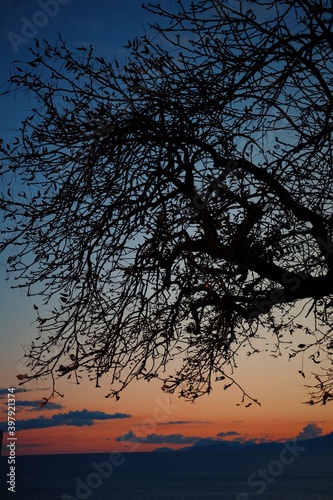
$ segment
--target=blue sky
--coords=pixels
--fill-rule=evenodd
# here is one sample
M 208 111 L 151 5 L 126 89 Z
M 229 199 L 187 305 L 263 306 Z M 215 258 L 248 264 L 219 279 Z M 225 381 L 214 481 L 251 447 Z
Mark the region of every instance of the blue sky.
M 31 57 L 29 49 L 34 48 L 34 38 L 56 42 L 59 32 L 72 50 L 78 46 L 94 44 L 96 55 L 112 58 L 116 57 L 121 60 L 125 55 L 124 44 L 143 30 L 142 25 L 147 21 L 147 13 L 141 7 L 141 0 L 96 1 L 93 8 L 90 0 L 9 0 L 1 0 L 0 5 L 0 44 L 2 49 L 0 53 L 0 86 L 4 86 L 13 69 L 14 61 L 28 61 Z M 6 352 L 11 351 L 17 336 L 16 330 L 23 332 L 28 338 L 35 329 L 31 322 L 35 320 L 31 301 L 27 300 L 24 292 L 10 291 L 10 283 L 4 283 L 5 275 L 4 264 L 6 256 L 0 256 L 0 276 L 1 330 L 6 342 Z M 6 141 L 13 137 L 22 120 L 33 106 L 33 102 L 23 92 L 0 97 L 0 137 Z M 17 340 L 22 341 L 22 333 Z
M 81 45 L 94 45 L 97 55 L 112 58 L 116 56 L 120 59 L 125 56 L 126 51 L 123 47 L 128 40 L 143 32 L 143 26 L 147 20 L 147 12 L 142 9 L 140 0 L 112 0 L 108 1 L 100 0 L 93 3 L 89 0 L 1 0 L 0 5 L 0 45 L 2 49 L 0 55 L 0 75 L 1 86 L 5 82 L 10 73 L 13 60 L 29 60 L 30 56 L 29 48 L 34 48 L 34 37 L 40 40 L 44 38 L 51 42 L 56 42 L 59 32 L 72 50 Z M 24 117 L 28 109 L 29 103 L 25 96 L 10 96 L 0 100 L 1 122 L 1 138 L 8 134 L 8 129 L 17 127 L 20 118 Z
M 250 386 L 250 391 L 263 402 L 262 407 L 234 409 L 239 400 L 239 394 L 227 394 L 222 387 L 209 398 L 200 400 L 195 406 L 178 401 L 176 395 L 172 402 L 176 408 L 167 413 L 168 419 L 162 422 L 155 421 L 155 426 L 164 426 L 162 434 L 150 428 L 141 442 L 146 445 L 163 443 L 184 444 L 212 435 L 223 438 L 253 435 L 260 437 L 260 432 L 286 438 L 296 435 L 303 428 L 317 433 L 317 427 L 305 427 L 325 419 L 325 432 L 331 430 L 332 417 L 321 408 L 309 408 L 301 403 L 306 397 L 295 365 L 290 368 L 290 386 L 286 387 L 280 383 L 282 370 L 285 377 L 289 376 L 288 368 L 277 360 L 273 368 L 271 360 L 268 356 L 261 358 L 261 376 L 256 367 L 257 360 L 247 360 L 239 376 L 247 383 L 249 378 L 258 377 Z M 33 38 L 44 39 L 54 43 L 60 33 L 71 49 L 84 45 L 94 44 L 96 55 L 111 59 L 115 57 L 122 61 L 127 53 L 123 46 L 131 39 L 141 34 L 150 17 L 141 7 L 141 0 L 22 0 L 0 0 L 0 87 L 4 84 L 11 71 L 11 66 L 14 60 L 28 61 L 30 57 L 29 48 L 33 48 Z M 139 435 L 133 424 L 139 425 L 141 430 L 154 413 L 158 405 L 156 397 L 162 398 L 159 384 L 152 382 L 148 385 L 140 385 L 140 390 L 129 388 L 127 393 L 116 406 L 111 400 L 104 400 L 104 394 L 108 391 L 98 392 L 87 384 L 80 387 L 66 385 L 67 399 L 57 399 L 41 410 L 37 405 L 48 393 L 48 384 L 30 385 L 27 392 L 17 391 L 17 405 L 22 433 L 27 432 L 27 438 L 21 440 L 22 445 L 31 450 L 51 440 L 48 427 L 61 426 L 61 432 L 68 441 L 68 449 L 73 450 L 80 434 L 74 435 L 72 430 L 81 426 L 95 425 L 101 442 L 111 435 L 118 444 L 129 442 Z M 12 281 L 5 282 L 5 256 L 0 256 L 0 327 L 2 343 L 0 353 L 0 376 L 1 382 L 0 397 L 6 397 L 7 387 L 17 384 L 16 375 L 25 371 L 20 359 L 23 353 L 22 346 L 30 343 L 36 335 L 35 312 L 33 308 L 36 298 L 27 299 L 24 291 L 11 290 Z M 23 94 L 0 97 L 0 137 L 7 141 L 34 104 Z M 96 443 L 82 442 L 83 450 L 98 449 Z M 57 450 L 56 435 L 45 450 Z M 270 373 L 270 387 L 262 375 L 265 371 Z M 281 400 L 288 406 L 288 414 L 282 409 Z M 69 426 L 71 434 L 64 434 L 64 426 Z M 171 5 L 176 0 L 164 0 L 165 5 Z M 32 432 L 40 429 L 39 437 Z M 228 4 L 237 3 L 232 0 Z
M 77 0 L 0 0 L 0 87 L 4 86 L 13 69 L 14 61 L 28 61 L 31 57 L 29 49 L 34 48 L 34 38 L 47 40 L 54 44 L 58 40 L 58 32 L 72 50 L 79 46 L 93 44 L 97 55 L 112 59 L 116 57 L 121 61 L 127 53 L 123 46 L 128 40 L 143 32 L 143 25 L 147 20 L 147 13 L 142 9 L 140 0 L 105 1 Z M 0 353 L 0 375 L 4 386 L 17 385 L 16 375 L 24 370 L 22 357 L 23 353 L 22 346 L 28 344 L 36 335 L 34 303 L 37 299 L 29 300 L 25 295 L 25 291 L 11 289 L 12 280 L 6 281 L 5 263 L 7 255 L 0 255 L 0 327 L 2 342 Z M 22 119 L 27 115 L 34 104 L 23 92 L 0 97 L 0 138 L 8 141 L 15 134 L 14 129 L 18 128 Z M 24 392 L 19 389 L 17 393 L 17 400 L 22 396 L 21 406 L 17 406 L 18 410 L 36 411 L 36 418 L 22 419 L 21 424 L 22 428 L 34 428 L 29 426 L 59 425 L 60 421 L 65 418 L 66 413 L 53 418 L 52 422 L 38 415 L 38 393 L 30 396 L 29 391 Z M 52 402 L 48 406 L 48 410 L 59 410 L 64 405 Z M 39 393 L 44 396 L 47 386 L 38 388 Z M 6 397 L 6 387 L 0 391 L 0 397 Z M 112 419 L 116 413 L 108 412 Z M 72 415 L 72 422 L 78 416 Z

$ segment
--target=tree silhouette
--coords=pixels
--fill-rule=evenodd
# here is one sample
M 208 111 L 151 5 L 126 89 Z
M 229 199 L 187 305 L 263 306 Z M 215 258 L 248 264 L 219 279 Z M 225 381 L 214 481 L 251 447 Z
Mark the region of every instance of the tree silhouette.
M 129 57 L 124 64 L 95 56 L 92 47 L 79 47 L 74 54 L 60 37 L 56 46 L 38 40 L 28 63 L 16 62 L 5 93 L 24 89 L 36 103 L 13 142 L 2 146 L 3 161 L 2 172 L 6 185 L 0 201 L 5 215 L 2 250 L 11 251 L 7 266 L 30 295 L 43 296 L 45 308 L 36 307 L 39 335 L 26 352 L 28 372 L 20 375 L 21 383 L 51 375 L 54 389 L 57 377 L 74 377 L 78 383 L 84 370 L 98 387 L 104 374 L 109 374 L 111 385 L 108 396 L 116 396 L 134 379 L 160 378 L 165 392 L 177 390 L 189 401 L 210 392 L 215 380 L 224 380 L 224 389 L 236 384 L 241 389 L 243 402 L 257 402 L 233 378 L 239 354 L 252 355 L 271 348 L 271 356 L 303 354 L 324 369 L 312 390 L 310 404 L 332 400 L 333 210 L 332 123 L 333 95 L 333 20 L 331 2 L 321 0 L 258 2 L 236 2 L 233 8 L 207 0 L 199 2 L 175 1 L 168 10 L 150 4 L 144 8 L 162 20 L 147 33 L 128 42 Z

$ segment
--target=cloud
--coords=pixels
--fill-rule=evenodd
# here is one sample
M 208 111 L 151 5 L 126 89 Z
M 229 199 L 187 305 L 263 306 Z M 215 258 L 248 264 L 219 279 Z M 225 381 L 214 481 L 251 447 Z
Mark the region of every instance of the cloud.
M 268 443 L 274 441 L 276 441 L 272 435 L 268 434 L 262 434 L 261 437 L 252 438 L 254 439 L 252 440 L 259 444 L 264 443 Z M 279 441 L 284 442 L 285 440 L 283 439 L 279 439 L 281 440 L 276 440 Z M 248 437 L 248 433 L 247 435 L 244 437 Z
M 321 435 L 322 433 L 322 428 L 318 427 L 317 424 L 308 424 L 308 425 L 303 428 L 303 429 L 295 439 L 298 440 L 303 440 L 315 438 Z
M 133 431 L 129 431 L 129 432 L 117 437 L 115 441 L 122 442 L 137 442 L 145 444 L 194 444 L 202 438 L 198 436 L 185 436 L 181 434 L 173 434 L 167 435 L 155 434 L 153 433 L 146 436 L 137 436 Z
M 52 390 L 48 387 L 42 387 L 38 388 L 36 387 L 32 389 L 29 389 L 22 387 L 17 388 L 12 386 L 14 389 L 13 395 L 15 395 L 18 393 L 24 393 L 40 391 L 49 391 Z M 8 392 L 8 388 L 0 388 L 0 396 L 2 395 L 13 394 L 10 392 Z
M 41 410 L 39 406 L 41 402 L 40 400 L 30 401 L 22 401 L 20 400 L 16 402 L 16 407 L 29 407 L 33 409 Z M 57 410 L 62 409 L 65 407 L 63 405 L 56 403 L 55 403 L 48 401 L 46 406 L 41 409 L 45 410 Z
M 184 421 L 178 420 L 180 421 L 176 421 L 162 422 L 158 423 L 158 425 L 181 425 L 193 423 L 190 421 Z
M 172 425 L 178 425 L 197 424 L 209 424 L 212 422 L 206 421 L 186 421 L 181 420 L 177 421 L 173 421 L 165 422 L 158 423 L 159 426 Z
M 99 411 L 90 411 L 86 409 L 79 411 L 71 411 L 67 413 L 59 413 L 49 417 L 41 416 L 37 418 L 18 420 L 16 422 L 16 430 L 22 430 L 53 427 L 64 425 L 81 427 L 84 426 L 93 426 L 96 420 L 100 421 L 118 419 L 131 418 L 130 414 L 117 413 L 113 414 L 109 414 Z M 0 428 L 5 427 L 7 423 L 4 422 L 0 423 Z
M 217 434 L 217 437 L 222 437 L 220 438 L 224 437 L 235 436 L 240 436 L 240 433 L 239 433 L 235 431 L 230 431 L 226 432 L 221 432 Z
M 28 392 L 28 390 L 27 389 L 19 388 L 15 388 L 14 395 L 17 393 Z M 0 395 L 4 394 L 8 395 L 6 394 L 11 394 L 11 392 L 8 392 L 8 388 L 0 388 Z

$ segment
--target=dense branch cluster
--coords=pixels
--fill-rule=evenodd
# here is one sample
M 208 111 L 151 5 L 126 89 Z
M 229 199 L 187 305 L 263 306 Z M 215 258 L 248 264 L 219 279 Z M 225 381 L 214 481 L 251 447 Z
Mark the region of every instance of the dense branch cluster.
M 110 395 L 115 396 L 134 379 L 160 377 L 165 391 L 178 391 L 189 400 L 211 391 L 214 380 L 226 380 L 225 388 L 237 383 L 233 375 L 239 353 L 255 354 L 271 343 L 274 357 L 287 347 L 290 357 L 305 351 L 315 364 L 323 362 L 328 369 L 311 402 L 332 400 L 332 316 L 333 294 L 333 170 L 332 159 L 333 59 L 332 9 L 330 1 L 285 1 L 237 2 L 238 8 L 218 6 L 212 1 L 171 3 L 170 11 L 150 4 L 146 9 L 164 21 L 128 43 L 130 55 L 123 65 L 94 56 L 92 47 L 81 47 L 73 54 L 60 37 L 58 45 L 37 41 L 29 64 L 16 63 L 7 92 L 22 88 L 36 99 L 32 114 L 23 121 L 18 138 L 2 146 L 2 175 L 7 185 L 0 199 L 5 216 L 2 249 L 11 252 L 7 262 L 20 287 L 26 287 L 30 295 L 41 295 L 49 313 L 36 306 L 39 336 L 26 353 L 28 370 L 23 381 L 46 376 L 75 376 L 78 382 L 84 369 L 99 387 L 101 377 L 108 373 L 111 380 Z

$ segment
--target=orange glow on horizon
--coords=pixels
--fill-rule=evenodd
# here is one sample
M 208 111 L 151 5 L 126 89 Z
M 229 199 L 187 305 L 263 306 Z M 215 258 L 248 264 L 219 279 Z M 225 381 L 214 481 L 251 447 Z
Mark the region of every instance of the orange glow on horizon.
M 170 435 L 181 435 L 185 439 L 216 438 L 219 433 L 223 433 L 223 439 L 256 440 L 283 440 L 295 438 L 308 424 L 313 423 L 325 434 L 332 432 L 331 402 L 324 406 L 310 406 L 303 404 L 308 398 L 303 379 L 299 374 L 297 362 L 288 363 L 284 358 L 272 359 L 268 354 L 262 353 L 256 357 L 244 358 L 235 374 L 237 382 L 253 397 L 257 397 L 262 406 L 253 403 L 247 408 L 241 403 L 242 393 L 235 387 L 225 390 L 223 382 L 214 384 L 212 393 L 199 399 L 193 404 L 180 399 L 177 394 L 166 394 L 161 391 L 160 382 L 155 380 L 149 383 L 142 381 L 133 384 L 122 394 L 119 401 L 104 398 L 108 391 L 107 377 L 101 389 L 95 389 L 93 384 L 86 381 L 78 385 L 61 380 L 60 392 L 65 394 L 64 398 L 57 397 L 49 402 L 59 405 L 57 410 L 48 405 L 38 410 L 37 403 L 50 394 L 46 387 L 27 387 L 27 392 L 16 394 L 17 421 L 34 420 L 31 425 L 35 427 L 17 432 L 17 451 L 19 455 L 38 454 L 132 452 L 143 452 L 162 447 L 178 448 L 194 444 L 185 442 L 181 443 L 170 442 Z M 103 412 L 108 415 L 107 420 L 94 420 L 88 425 L 59 425 L 60 420 L 53 427 L 44 427 L 45 422 L 39 425 L 38 419 L 84 411 L 90 413 Z M 134 443 L 130 441 L 116 441 L 120 437 L 131 432 L 140 439 L 155 433 L 158 443 Z M 116 413 L 131 415 L 127 418 L 113 418 Z M 7 387 L 12 385 L 8 376 Z M 34 401 L 34 407 L 28 403 Z

